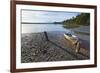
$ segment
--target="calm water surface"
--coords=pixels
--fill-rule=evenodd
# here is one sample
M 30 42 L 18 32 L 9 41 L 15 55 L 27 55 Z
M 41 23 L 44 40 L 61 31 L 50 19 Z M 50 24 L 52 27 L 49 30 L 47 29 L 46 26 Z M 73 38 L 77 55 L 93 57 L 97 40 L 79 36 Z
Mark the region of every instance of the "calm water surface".
M 47 31 L 47 32 L 50 31 L 61 31 L 70 32 L 70 30 L 64 28 L 63 25 L 59 24 L 22 24 L 22 33 L 35 33 Z

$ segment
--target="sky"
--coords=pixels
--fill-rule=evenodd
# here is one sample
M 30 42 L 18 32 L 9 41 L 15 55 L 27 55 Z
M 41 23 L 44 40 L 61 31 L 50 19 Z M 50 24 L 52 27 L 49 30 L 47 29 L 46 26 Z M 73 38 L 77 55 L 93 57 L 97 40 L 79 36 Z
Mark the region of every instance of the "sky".
M 37 23 L 41 23 L 52 22 L 50 23 L 55 22 L 59 22 L 63 21 L 67 19 L 71 19 L 69 18 L 75 17 L 79 14 L 81 13 L 77 12 L 72 12 L 58 11 L 43 11 L 29 10 L 22 10 L 22 22 L 30 22 Z

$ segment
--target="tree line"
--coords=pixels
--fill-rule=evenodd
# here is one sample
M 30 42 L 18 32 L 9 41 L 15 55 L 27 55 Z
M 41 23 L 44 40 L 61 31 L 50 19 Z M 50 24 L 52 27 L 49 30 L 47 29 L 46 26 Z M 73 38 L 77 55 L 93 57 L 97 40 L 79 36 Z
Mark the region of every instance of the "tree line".
M 62 22 L 65 28 L 66 27 L 77 27 L 81 25 L 90 25 L 90 13 L 82 13 L 80 14 L 75 17 L 73 17 L 69 19 L 67 19 Z

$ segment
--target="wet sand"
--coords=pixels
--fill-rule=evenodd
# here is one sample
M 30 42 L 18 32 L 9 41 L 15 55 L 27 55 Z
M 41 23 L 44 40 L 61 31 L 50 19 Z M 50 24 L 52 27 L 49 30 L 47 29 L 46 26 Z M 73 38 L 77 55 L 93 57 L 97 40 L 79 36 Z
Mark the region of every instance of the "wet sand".
M 85 60 L 90 58 L 89 53 L 90 53 L 89 48 L 89 42 L 85 40 L 81 39 L 80 40 L 82 41 L 81 46 L 81 48 L 78 54 L 76 53 L 75 52 L 75 48 L 73 48 L 72 43 L 71 45 L 70 41 L 66 40 L 63 35 L 66 32 L 58 32 L 54 31 L 52 32 L 47 32 L 48 37 L 49 41 L 47 41 L 45 37 L 43 32 L 39 33 L 23 33 L 21 37 L 21 62 L 23 63 L 38 62 L 42 62 L 57 61 L 61 61 L 76 60 Z

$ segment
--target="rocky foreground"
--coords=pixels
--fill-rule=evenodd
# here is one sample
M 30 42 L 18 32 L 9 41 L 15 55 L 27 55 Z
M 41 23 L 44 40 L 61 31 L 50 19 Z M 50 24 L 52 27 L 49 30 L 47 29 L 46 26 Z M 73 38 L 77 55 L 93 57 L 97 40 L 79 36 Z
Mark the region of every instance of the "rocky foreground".
M 24 63 L 37 62 L 41 62 L 56 61 L 60 61 L 75 60 L 84 60 L 89 59 L 89 47 L 87 48 L 81 48 L 79 53 L 77 53 L 79 54 L 75 53 L 75 49 L 72 46 L 69 41 L 64 38 L 63 33 L 65 32 L 47 32 L 49 40 L 50 41 L 47 41 L 44 35 L 44 33 L 26 33 L 22 34 L 21 41 L 21 62 Z

